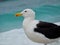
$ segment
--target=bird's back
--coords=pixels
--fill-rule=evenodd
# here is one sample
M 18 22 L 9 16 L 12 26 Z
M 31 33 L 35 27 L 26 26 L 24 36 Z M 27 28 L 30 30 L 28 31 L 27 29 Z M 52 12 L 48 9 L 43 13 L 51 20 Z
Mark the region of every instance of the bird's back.
M 40 21 L 41 22 L 37 24 L 37 29 L 36 27 L 34 31 L 40 33 L 41 33 L 47 37 L 47 38 L 52 39 L 59 38 L 60 36 L 60 26 L 56 25 L 56 24 L 44 22 Z

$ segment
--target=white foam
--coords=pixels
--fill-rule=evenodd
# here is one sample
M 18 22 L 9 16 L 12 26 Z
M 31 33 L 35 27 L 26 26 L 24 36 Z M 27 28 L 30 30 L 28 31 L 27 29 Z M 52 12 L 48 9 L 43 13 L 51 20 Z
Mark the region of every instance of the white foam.
M 40 43 L 40 44 L 33 42 L 27 38 L 27 36 L 25 34 L 23 29 L 22 28 L 20 29 L 14 29 L 6 32 L 0 33 L 0 45 L 44 45 Z M 56 42 L 56 44 L 54 43 L 51 45 L 60 45 L 60 43 L 57 44 Z
M 6 32 L 0 33 L 0 45 L 37 45 L 37 43 L 35 43 L 29 40 L 24 33 L 24 32 L 22 28 L 20 29 L 14 29 Z M 38 43 L 38 45 L 39 45 L 39 44 Z
M 60 25 L 60 22 L 56 22 L 55 24 Z

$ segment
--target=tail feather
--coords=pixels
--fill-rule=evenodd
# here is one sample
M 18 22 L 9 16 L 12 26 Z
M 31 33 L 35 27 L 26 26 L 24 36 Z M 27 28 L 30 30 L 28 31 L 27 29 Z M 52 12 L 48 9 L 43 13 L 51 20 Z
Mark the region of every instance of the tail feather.
M 58 26 L 58 34 L 60 38 L 60 26 Z

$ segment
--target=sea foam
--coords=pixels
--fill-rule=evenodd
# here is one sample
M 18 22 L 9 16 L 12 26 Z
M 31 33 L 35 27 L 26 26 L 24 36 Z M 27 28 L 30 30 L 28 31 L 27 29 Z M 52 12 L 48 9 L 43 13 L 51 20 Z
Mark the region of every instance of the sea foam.
M 26 36 L 22 28 L 20 29 L 14 29 L 6 32 L 0 33 L 0 45 L 37 45 L 37 43 L 35 43 L 29 40 Z M 38 45 L 40 45 L 39 43 Z

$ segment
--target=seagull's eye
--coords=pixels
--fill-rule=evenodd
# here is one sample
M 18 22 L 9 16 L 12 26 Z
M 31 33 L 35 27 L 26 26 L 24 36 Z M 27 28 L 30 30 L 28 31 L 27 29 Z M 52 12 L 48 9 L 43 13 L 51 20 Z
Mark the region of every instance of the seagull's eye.
M 23 11 L 26 12 L 28 11 Z

